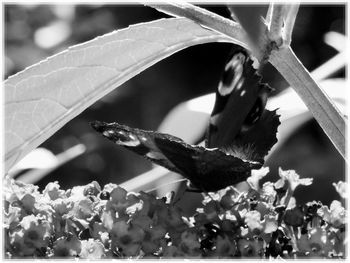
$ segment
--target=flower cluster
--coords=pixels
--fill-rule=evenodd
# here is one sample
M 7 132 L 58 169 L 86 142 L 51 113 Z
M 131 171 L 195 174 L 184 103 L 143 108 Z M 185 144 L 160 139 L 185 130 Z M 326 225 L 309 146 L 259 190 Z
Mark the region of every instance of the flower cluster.
M 137 194 L 129 192 L 115 184 L 106 184 L 102 190 L 97 182 L 75 187 L 66 191 L 62 190 L 57 182 L 49 183 L 43 191 L 39 192 L 36 186 L 25 184 L 6 178 L 4 188 L 4 218 L 6 258 L 29 258 L 80 258 L 89 259 L 112 258 L 234 258 L 344 258 L 345 242 L 346 212 L 340 201 L 335 201 L 328 207 L 318 202 L 312 202 L 297 206 L 293 197 L 294 189 L 299 185 L 308 185 L 313 182 L 309 179 L 302 179 L 293 171 L 280 171 L 281 179 L 274 183 L 266 182 L 260 188 L 259 181 L 269 170 L 265 168 L 254 172 L 248 181 L 248 190 L 240 191 L 232 187 L 213 193 L 206 194 L 201 208 L 190 218 L 183 216 L 180 208 L 176 206 L 170 198 L 158 198 L 143 191 Z M 340 182 L 335 186 L 342 196 L 345 185 Z

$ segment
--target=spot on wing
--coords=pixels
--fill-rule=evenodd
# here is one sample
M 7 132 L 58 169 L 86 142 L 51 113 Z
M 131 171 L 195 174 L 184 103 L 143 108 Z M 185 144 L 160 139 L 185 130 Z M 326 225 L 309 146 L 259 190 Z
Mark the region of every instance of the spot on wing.
M 241 78 L 237 84 L 237 88 L 236 88 L 238 92 L 242 87 L 244 82 L 243 78 L 242 80 Z
M 115 143 L 119 145 L 133 147 L 137 146 L 141 144 L 137 137 L 131 134 L 129 134 L 123 131 L 118 131 L 116 135 L 115 133 L 114 135 L 116 138 Z
M 114 133 L 114 131 L 112 130 L 105 130 L 107 131 L 103 131 L 102 134 L 106 137 L 111 137 Z
M 236 53 L 232 58 L 229 63 L 225 66 L 225 71 L 222 80 L 219 84 L 218 91 L 221 96 L 225 96 L 230 94 L 234 90 L 232 89 L 238 88 L 238 84 L 239 84 L 239 88 L 241 87 L 243 83 L 242 76 L 244 68 L 243 66 L 245 62 L 246 58 L 244 54 L 242 53 Z

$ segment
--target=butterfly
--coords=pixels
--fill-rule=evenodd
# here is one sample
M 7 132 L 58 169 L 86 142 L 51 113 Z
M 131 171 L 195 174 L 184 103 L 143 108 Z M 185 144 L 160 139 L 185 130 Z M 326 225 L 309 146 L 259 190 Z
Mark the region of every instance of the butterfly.
M 160 165 L 187 178 L 197 190 L 207 192 L 216 191 L 245 180 L 250 176 L 251 170 L 261 168 L 264 162 L 264 157 L 277 141 L 276 134 L 279 123 L 279 117 L 276 112 L 265 109 L 267 97 L 271 89 L 267 84 L 261 83 L 261 79 L 253 65 L 253 61 L 245 49 L 241 48 L 236 48 L 226 65 L 216 93 L 216 99 L 206 134 L 205 147 L 188 144 L 179 138 L 168 134 L 128 127 L 122 124 L 97 121 L 92 122 L 91 126 L 98 132 L 108 139 L 140 155 L 156 164 Z

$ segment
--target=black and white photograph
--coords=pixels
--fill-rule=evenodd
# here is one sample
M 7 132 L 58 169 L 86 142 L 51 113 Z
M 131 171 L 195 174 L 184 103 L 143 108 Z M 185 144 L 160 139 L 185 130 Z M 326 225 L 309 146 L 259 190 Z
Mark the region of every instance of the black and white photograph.
M 348 77 L 349 27 L 348 2 L 234 2 L 190 2 L 185 1 L 163 2 L 49 2 L 2 1 L 2 175 L 2 259 L 7 261 L 36 260 L 170 260 L 346 260 L 348 256 L 348 188 L 347 167 Z

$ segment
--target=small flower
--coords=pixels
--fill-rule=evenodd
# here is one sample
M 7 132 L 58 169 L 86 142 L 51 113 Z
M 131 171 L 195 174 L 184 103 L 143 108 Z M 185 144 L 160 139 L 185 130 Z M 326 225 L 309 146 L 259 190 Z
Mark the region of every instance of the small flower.
M 112 241 L 112 250 L 117 251 L 128 257 L 133 256 L 138 256 L 141 248 L 142 242 L 144 238 L 144 232 L 139 226 L 127 224 L 125 221 L 120 221 L 114 223 L 113 227 L 110 233 Z
M 45 188 L 43 192 L 44 197 L 46 197 L 53 201 L 59 198 L 66 198 L 64 190 L 60 190 L 60 186 L 57 181 L 53 182 L 50 182 Z
M 325 257 L 329 255 L 327 254 L 333 250 L 333 246 L 329 241 L 327 237 L 327 233 L 325 229 L 318 227 L 319 228 L 315 228 L 311 229 L 309 233 L 302 234 L 297 240 L 297 244 L 299 251 L 300 252 L 306 254 L 310 257 Z
M 264 216 L 264 220 L 262 221 L 263 231 L 265 234 L 269 234 L 275 232 L 278 228 L 277 216 L 275 215 L 269 214 Z
M 54 213 L 54 210 L 52 206 L 53 201 L 52 203 L 51 201 L 47 202 L 48 200 L 45 198 L 41 198 L 38 200 L 37 198 L 36 200 L 34 213 L 38 216 L 43 217 L 51 223 L 52 221 L 52 217 Z
M 265 202 L 261 201 L 257 201 L 257 203 L 255 207 L 255 210 L 259 212 L 261 216 L 262 217 L 263 217 L 267 214 L 271 212 L 271 210 L 272 210 L 270 205 L 269 205 Z
M 222 257 L 230 257 L 234 256 L 237 250 L 237 248 L 235 242 L 230 240 L 228 236 L 226 235 L 223 236 L 219 235 L 218 235 L 215 240 L 215 245 L 216 249 L 215 250 L 211 256 Z
M 116 221 L 116 214 L 112 212 L 114 211 L 108 210 L 104 210 L 102 213 L 101 218 L 102 224 L 106 229 L 110 231 L 113 227 L 114 222 Z
M 143 229 L 143 230 L 145 234 L 144 238 L 142 242 L 142 251 L 148 255 L 149 255 L 158 251 L 161 245 L 161 240 L 165 238 L 166 231 L 164 227 L 159 225 L 153 226 L 152 225 L 153 221 L 147 216 L 140 215 L 142 216 L 138 216 L 132 220 L 132 224 L 138 226 Z
M 24 217 L 20 223 L 21 228 L 13 233 L 10 238 L 10 243 L 13 245 L 20 255 L 28 256 L 33 255 L 36 250 L 41 250 L 42 248 L 46 249 L 48 245 L 50 233 L 50 227 L 49 223 L 45 220 L 38 218 L 33 215 L 29 215 Z
M 258 211 L 252 210 L 254 211 L 248 211 L 245 215 L 245 222 L 250 230 L 255 232 L 256 230 L 260 231 L 263 227 L 260 220 L 261 216 L 261 215 Z
M 279 174 L 281 178 L 288 181 L 290 185 L 290 189 L 293 191 L 295 190 L 298 185 L 302 185 L 307 186 L 312 184 L 313 180 L 312 178 L 300 178 L 300 176 L 294 171 L 296 170 L 289 170 L 283 171 L 280 167 L 279 170 Z
M 197 233 L 195 231 L 191 230 L 185 230 L 181 235 L 181 241 L 179 245 L 178 246 L 180 250 L 184 253 L 185 257 L 198 257 L 201 255 L 199 238 Z
M 167 209 L 167 205 L 164 200 L 165 199 L 161 199 L 157 198 L 151 194 L 146 193 L 144 192 L 140 192 L 138 197 L 139 197 L 142 202 L 143 203 L 142 208 L 138 213 L 140 214 L 150 216 L 148 217 L 153 218 L 155 213 L 160 210 L 165 210 Z
M 4 222 L 5 228 L 11 229 L 16 227 L 20 221 L 22 217 L 21 214 L 21 208 L 17 207 L 13 207 L 12 205 L 9 205 L 8 209 L 4 214 Z
M 72 209 L 69 213 L 69 215 L 73 215 L 75 217 L 79 219 L 86 219 L 91 217 L 94 213 L 94 202 L 89 199 L 88 197 L 84 197 L 84 198 L 74 203 L 74 205 Z
M 28 215 L 33 213 L 35 209 L 35 205 L 36 201 L 34 196 L 30 194 L 25 194 L 22 198 L 21 200 L 22 206 Z
M 115 188 L 119 187 L 118 186 L 117 184 L 109 183 L 110 184 L 106 184 L 103 189 L 102 191 L 105 191 L 109 193 Z
M 143 207 L 143 203 L 137 196 L 133 194 L 129 194 L 127 197 L 127 201 L 128 205 L 126 208 L 126 212 L 128 215 L 132 215 L 136 213 L 137 211 L 141 211 Z
M 69 213 L 69 212 L 73 207 L 74 206 L 73 202 L 72 202 L 67 199 L 63 199 L 59 198 L 51 202 L 52 206 L 54 210 L 55 215 L 58 216 L 62 216 Z
M 340 181 L 337 183 L 333 183 L 333 185 L 338 193 L 342 198 L 346 198 L 347 196 L 347 192 L 348 186 L 347 182 Z
M 330 208 L 329 210 L 327 206 L 322 206 L 317 212 L 325 221 L 331 224 L 335 227 L 340 227 L 346 223 L 346 217 L 347 217 L 345 208 L 343 207 L 339 201 L 335 200 L 330 204 Z
M 86 196 L 84 194 L 85 186 L 75 186 L 71 189 L 68 189 L 65 193 L 66 197 L 71 201 L 75 203 L 75 202 L 79 202 L 81 200 L 86 199 Z
M 79 255 L 81 258 L 88 259 L 100 259 L 104 257 L 105 257 L 105 253 L 103 244 L 100 241 L 92 239 L 88 239 L 90 240 L 85 240 L 81 241 L 81 251 Z
M 110 193 L 110 197 L 112 202 L 115 203 L 125 203 L 126 201 L 127 191 L 124 189 L 120 187 L 115 187 Z
M 49 223 L 45 220 L 42 220 L 32 215 L 23 218 L 20 224 L 25 232 L 24 233 L 24 241 L 26 244 L 30 244 L 34 246 L 35 247 L 40 248 L 47 245 L 47 240 L 50 234 L 49 231 L 50 231 L 50 227 Z
M 98 222 L 94 222 L 91 229 L 90 233 L 93 239 L 98 239 L 106 246 L 107 246 L 109 239 L 108 229 L 106 229 L 103 225 L 103 223 Z
M 155 213 L 155 216 L 157 219 L 158 224 L 165 228 L 174 243 L 179 242 L 180 237 L 183 232 L 187 229 L 188 229 L 188 222 L 184 220 L 184 216 L 183 218 L 181 208 L 170 205 L 165 205 L 167 206 L 162 206 L 157 209 Z
M 67 237 L 61 237 L 54 242 L 53 249 L 54 257 L 74 257 L 80 254 L 81 250 L 81 242 L 76 235 L 74 235 L 70 233 L 69 232 Z
M 93 195 L 91 196 L 96 196 L 101 192 L 101 188 L 99 184 L 95 181 L 92 182 L 88 184 L 84 187 L 83 194 L 86 196 Z
M 110 200 L 107 201 L 106 206 L 106 211 L 110 211 L 113 213 L 112 217 L 114 218 L 114 222 L 118 217 L 119 219 L 123 218 L 127 219 L 129 216 L 137 211 L 142 210 L 143 206 L 144 205 L 140 202 L 140 198 L 133 194 L 128 194 L 126 190 L 120 187 L 116 187 L 111 191 L 110 196 Z
M 327 248 L 330 246 L 326 246 L 328 242 L 327 237 L 327 233 L 325 229 L 320 227 L 316 228 L 314 228 L 310 230 L 310 241 L 311 249 L 315 254 L 315 252 L 319 252 L 320 255 L 325 256 L 325 248 Z
M 267 202 L 270 204 L 273 204 L 274 200 L 275 201 L 277 193 L 276 192 L 275 187 L 274 189 L 274 184 L 271 182 L 265 182 L 262 187 L 262 195 L 266 201 Z
M 33 256 L 35 252 L 36 248 L 32 246 L 28 246 L 25 244 L 24 243 L 24 238 L 23 240 L 24 233 L 23 229 L 20 230 L 12 232 L 14 233 L 9 234 L 9 245 L 12 256 L 17 257 L 29 256 Z
M 147 231 L 145 231 L 145 237 L 142 244 L 142 250 L 147 254 L 153 253 L 157 252 L 161 245 L 163 240 L 165 239 L 166 232 L 165 228 L 159 225 L 157 226 L 153 226 Z
M 238 240 L 238 244 L 237 246 L 239 251 L 242 258 L 260 258 L 262 257 L 264 252 L 263 247 L 263 242 L 262 240 L 252 239 L 240 239 Z
M 38 187 L 31 184 L 26 184 L 19 181 L 16 181 L 7 176 L 6 176 L 3 182 L 3 187 L 5 198 L 5 200 L 9 202 L 11 204 L 16 201 L 20 200 L 27 194 L 31 195 L 35 197 L 39 196 Z
M 270 171 L 268 167 L 263 167 L 263 168 L 256 170 L 252 170 L 251 172 L 251 176 L 247 178 L 247 181 L 253 189 L 258 190 L 259 190 L 260 186 L 259 185 L 259 181 L 269 173 Z

